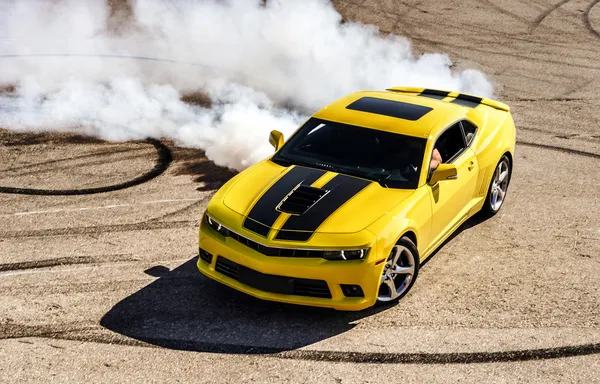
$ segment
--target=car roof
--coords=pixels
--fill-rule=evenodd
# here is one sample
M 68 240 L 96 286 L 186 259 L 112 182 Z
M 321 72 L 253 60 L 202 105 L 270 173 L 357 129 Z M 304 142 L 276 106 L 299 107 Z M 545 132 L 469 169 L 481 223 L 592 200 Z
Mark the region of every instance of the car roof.
M 492 108 L 485 105 L 476 105 L 477 109 L 466 100 L 458 100 L 462 103 L 443 101 L 444 97 L 439 98 L 427 97 L 422 94 L 406 92 L 390 91 L 361 91 L 349 95 L 338 100 L 325 107 L 312 116 L 326 120 L 424 138 L 434 135 L 460 119 L 469 119 L 478 126 L 484 122 L 485 116 L 480 112 L 481 108 Z M 452 100 L 457 100 L 456 96 L 452 96 Z

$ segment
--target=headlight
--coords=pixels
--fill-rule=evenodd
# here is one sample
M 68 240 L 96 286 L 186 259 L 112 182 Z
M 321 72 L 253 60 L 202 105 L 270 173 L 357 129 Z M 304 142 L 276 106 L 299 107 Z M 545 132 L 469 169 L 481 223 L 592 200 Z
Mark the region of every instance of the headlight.
M 365 258 L 367 254 L 369 249 L 347 250 L 339 250 L 323 251 L 323 258 L 330 260 L 361 260 Z
M 217 232 L 222 235 L 226 237 L 230 236 L 229 235 L 229 230 L 221 225 L 220 223 L 207 214 L 205 215 L 207 224 Z

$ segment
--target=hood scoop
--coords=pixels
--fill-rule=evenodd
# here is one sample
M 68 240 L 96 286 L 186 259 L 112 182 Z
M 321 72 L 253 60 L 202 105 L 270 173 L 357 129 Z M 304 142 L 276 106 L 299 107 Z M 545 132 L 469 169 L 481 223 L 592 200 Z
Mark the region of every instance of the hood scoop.
M 276 208 L 277 211 L 287 213 L 294 215 L 301 215 L 305 213 L 330 191 L 312 187 L 306 185 L 298 184 L 280 203 Z

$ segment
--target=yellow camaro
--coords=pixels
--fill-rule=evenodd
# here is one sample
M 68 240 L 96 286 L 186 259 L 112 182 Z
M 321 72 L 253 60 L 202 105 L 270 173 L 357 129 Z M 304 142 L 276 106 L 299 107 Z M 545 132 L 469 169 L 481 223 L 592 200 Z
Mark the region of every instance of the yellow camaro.
M 508 106 L 496 101 L 464 94 L 428 89 L 398 87 L 382 91 L 358 92 L 345 97 L 318 111 L 285 142 L 280 132 L 272 131 L 269 140 L 277 151 L 273 156 L 243 171 L 227 182 L 212 198 L 200 225 L 198 269 L 207 277 L 261 299 L 346 310 L 360 310 L 378 303 L 392 303 L 405 296 L 416 280 L 420 263 L 433 253 L 462 223 L 477 212 L 490 216 L 498 212 L 505 200 L 514 158 L 515 128 Z

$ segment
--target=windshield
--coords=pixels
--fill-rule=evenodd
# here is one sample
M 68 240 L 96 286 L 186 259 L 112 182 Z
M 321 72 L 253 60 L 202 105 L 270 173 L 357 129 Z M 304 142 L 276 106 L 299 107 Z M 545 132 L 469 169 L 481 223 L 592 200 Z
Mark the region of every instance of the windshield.
M 394 133 L 312 118 L 301 127 L 273 157 L 272 161 L 285 166 L 295 164 L 328 170 L 378 181 L 381 185 L 390 188 L 413 189 L 417 187 L 425 148 L 426 140 L 418 138 Z

